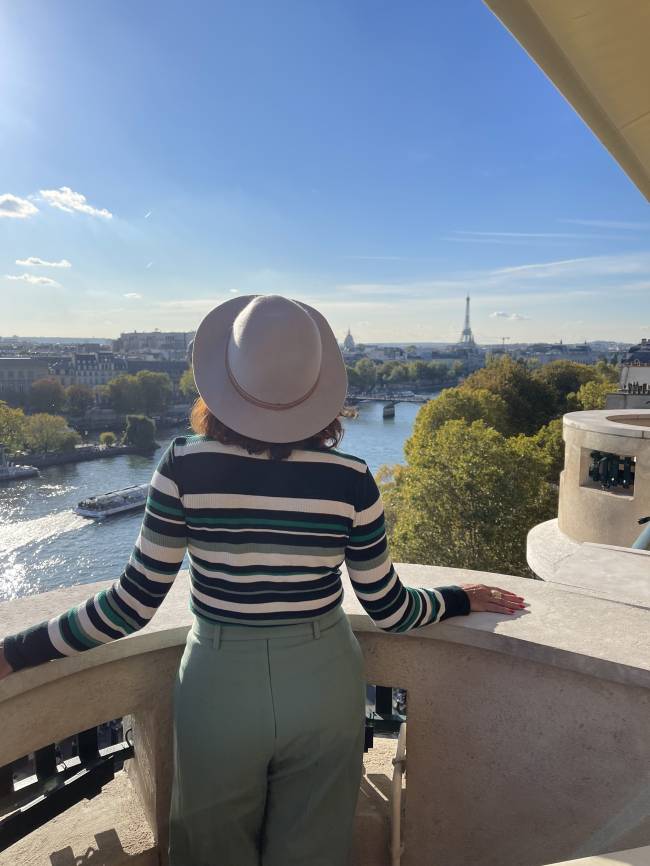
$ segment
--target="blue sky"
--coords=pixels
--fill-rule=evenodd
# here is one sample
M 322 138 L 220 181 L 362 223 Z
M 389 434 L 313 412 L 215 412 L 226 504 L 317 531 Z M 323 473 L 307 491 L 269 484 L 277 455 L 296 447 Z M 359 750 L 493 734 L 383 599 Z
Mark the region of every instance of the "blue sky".
M 23 0 L 0 8 L 0 335 L 114 336 L 124 329 L 192 329 L 211 306 L 237 293 L 283 293 L 320 307 L 341 338 L 349 325 L 358 340 L 453 340 L 460 334 L 466 291 L 472 295 L 474 329 L 479 340 L 596 339 L 638 340 L 650 326 L 650 216 L 646 202 L 585 125 L 480 1 L 387 3 L 382 0 L 256 0 L 170 2 L 146 0 Z

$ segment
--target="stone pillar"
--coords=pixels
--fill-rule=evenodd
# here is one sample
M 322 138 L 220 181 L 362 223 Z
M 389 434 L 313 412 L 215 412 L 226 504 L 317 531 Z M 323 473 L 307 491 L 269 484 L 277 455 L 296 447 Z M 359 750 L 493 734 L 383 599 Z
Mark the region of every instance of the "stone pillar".
M 173 763 L 172 744 L 173 722 L 173 686 L 179 663 L 179 648 L 174 647 L 156 654 L 155 692 L 147 694 L 145 699 L 131 712 L 132 738 L 134 746 L 134 758 L 125 765 L 129 777 L 146 815 L 158 848 L 160 866 L 167 865 L 168 829 Z

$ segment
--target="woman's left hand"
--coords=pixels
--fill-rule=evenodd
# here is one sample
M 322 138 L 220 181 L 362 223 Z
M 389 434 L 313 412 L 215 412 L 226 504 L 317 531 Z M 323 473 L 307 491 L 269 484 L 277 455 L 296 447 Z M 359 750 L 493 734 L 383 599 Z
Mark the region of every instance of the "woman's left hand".
M 504 589 L 480 584 L 462 584 L 458 584 L 468 595 L 470 602 L 470 611 L 475 612 L 487 612 L 512 614 L 525 608 L 524 598 Z
M 6 658 L 4 652 L 3 644 L 0 642 L 0 680 L 12 673 L 13 671 Z

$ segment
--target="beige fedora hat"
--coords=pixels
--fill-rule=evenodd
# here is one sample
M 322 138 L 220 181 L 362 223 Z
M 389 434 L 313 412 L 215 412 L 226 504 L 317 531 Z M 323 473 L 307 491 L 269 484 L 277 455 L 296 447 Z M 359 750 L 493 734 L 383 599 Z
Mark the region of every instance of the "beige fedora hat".
M 297 442 L 316 434 L 338 416 L 343 407 L 347 390 L 347 377 L 344 362 L 336 339 L 326 319 L 316 310 L 306 304 L 275 295 L 251 295 L 237 297 L 220 304 L 207 314 L 198 327 L 193 345 L 192 362 L 196 385 L 199 393 L 214 416 L 233 430 L 250 438 L 273 443 Z

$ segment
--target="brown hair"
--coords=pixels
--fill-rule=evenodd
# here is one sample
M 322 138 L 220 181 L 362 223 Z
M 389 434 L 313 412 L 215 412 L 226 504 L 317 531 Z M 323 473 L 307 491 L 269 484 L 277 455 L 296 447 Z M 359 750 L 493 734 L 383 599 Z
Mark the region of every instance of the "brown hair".
M 318 433 L 304 440 L 288 443 L 271 443 L 258 440 L 245 436 L 234 431 L 214 416 L 202 398 L 198 397 L 193 406 L 190 417 L 190 424 L 195 433 L 214 439 L 226 445 L 235 445 L 243 448 L 252 454 L 258 454 L 267 451 L 272 459 L 279 460 L 288 458 L 294 449 L 331 449 L 337 447 L 343 437 L 344 431 L 338 416 Z

